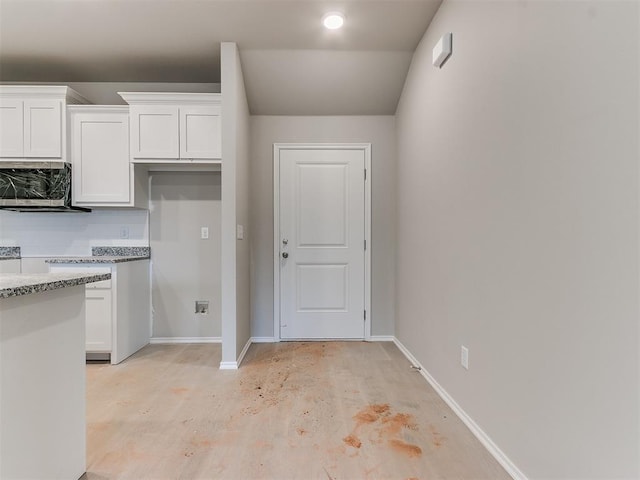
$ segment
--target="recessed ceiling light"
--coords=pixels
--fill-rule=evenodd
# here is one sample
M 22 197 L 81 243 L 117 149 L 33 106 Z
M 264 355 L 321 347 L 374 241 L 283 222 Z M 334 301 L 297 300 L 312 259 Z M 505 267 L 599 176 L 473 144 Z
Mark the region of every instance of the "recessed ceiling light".
M 341 28 L 344 24 L 345 18 L 343 14 L 339 12 L 329 12 L 323 16 L 322 21 L 324 26 L 328 29 L 333 30 Z

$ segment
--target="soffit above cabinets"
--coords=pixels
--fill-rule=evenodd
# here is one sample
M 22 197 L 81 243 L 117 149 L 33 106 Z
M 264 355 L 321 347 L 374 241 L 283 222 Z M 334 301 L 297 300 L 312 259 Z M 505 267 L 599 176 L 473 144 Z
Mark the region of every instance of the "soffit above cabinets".
M 75 0 L 0 0 L 0 81 L 64 83 L 69 82 L 159 82 L 214 83 L 220 81 L 220 42 L 235 41 L 239 47 L 251 112 L 255 114 L 393 114 L 403 85 L 411 56 L 442 0 L 272 0 L 156 0 L 152 2 L 117 0 L 82 2 Z M 338 32 L 322 28 L 321 18 L 328 10 L 340 10 L 346 14 L 347 22 Z M 288 85 L 297 78 L 298 83 L 293 91 Z

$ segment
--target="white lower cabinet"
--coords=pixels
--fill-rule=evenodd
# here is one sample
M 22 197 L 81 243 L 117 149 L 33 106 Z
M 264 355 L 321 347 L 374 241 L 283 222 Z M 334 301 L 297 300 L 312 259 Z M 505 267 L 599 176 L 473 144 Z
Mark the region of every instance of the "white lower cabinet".
M 8 260 L 0 260 L 0 273 L 12 273 L 12 274 L 21 272 L 21 263 L 20 259 L 12 259 Z
M 112 312 L 111 303 L 112 297 L 110 288 L 93 289 L 86 287 L 86 353 L 111 353 L 112 347 Z
M 66 272 L 111 273 L 112 277 L 108 280 L 87 284 L 85 288 L 86 332 L 86 354 L 109 354 L 112 365 L 119 363 L 149 343 L 151 330 L 149 272 L 149 260 L 137 260 L 128 262 L 109 264 L 70 264 L 58 263 L 50 264 L 50 272 Z

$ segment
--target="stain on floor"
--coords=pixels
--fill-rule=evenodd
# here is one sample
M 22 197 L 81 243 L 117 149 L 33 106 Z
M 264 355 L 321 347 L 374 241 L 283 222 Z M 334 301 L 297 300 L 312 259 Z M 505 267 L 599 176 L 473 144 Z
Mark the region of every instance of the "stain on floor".
M 416 457 L 422 455 L 422 447 L 407 442 L 404 437 L 410 432 L 418 432 L 419 429 L 412 414 L 400 412 L 395 414 L 389 404 L 370 404 L 360 410 L 353 417 L 354 423 L 353 432 L 343 439 L 345 444 L 361 449 L 362 442 L 358 436 L 367 438 L 370 443 L 375 445 L 386 444 L 396 452 L 403 454 L 409 457 Z
M 487 478 L 508 480 L 507 475 L 422 379 L 408 369 L 406 360 L 393 344 L 354 342 L 285 342 L 277 344 L 252 345 L 239 371 L 219 371 L 220 347 L 215 345 L 155 345 L 147 347 L 120 365 L 88 366 L 88 471 L 83 480 L 142 479 L 162 480 L 171 478 L 200 479 L 366 479 Z

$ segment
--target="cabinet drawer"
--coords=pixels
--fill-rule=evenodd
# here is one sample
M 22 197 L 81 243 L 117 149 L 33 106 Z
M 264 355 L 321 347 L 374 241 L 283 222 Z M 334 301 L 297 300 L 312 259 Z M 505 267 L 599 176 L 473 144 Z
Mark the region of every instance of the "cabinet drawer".
M 107 279 L 102 281 L 89 283 L 86 284 L 86 288 L 87 290 L 98 289 L 111 289 L 111 279 Z
M 49 271 L 53 273 L 70 272 L 91 275 L 95 275 L 105 273 L 111 273 L 113 276 L 112 268 L 103 266 L 89 267 L 85 265 L 71 264 L 50 264 Z M 100 290 L 111 289 L 112 282 L 113 278 L 111 278 L 103 281 L 88 283 L 84 286 L 86 290 Z

